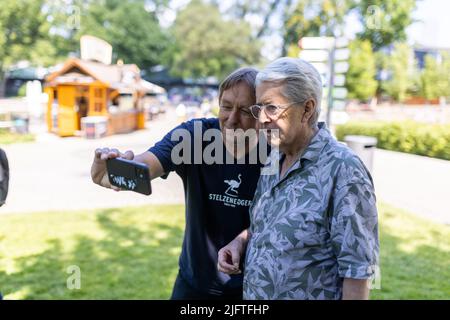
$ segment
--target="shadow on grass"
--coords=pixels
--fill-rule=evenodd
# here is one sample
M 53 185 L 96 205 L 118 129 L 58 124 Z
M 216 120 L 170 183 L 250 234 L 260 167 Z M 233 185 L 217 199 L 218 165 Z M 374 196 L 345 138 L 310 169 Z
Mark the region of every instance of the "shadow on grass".
M 381 289 L 371 290 L 371 299 L 450 299 L 450 285 L 448 281 L 450 278 L 450 252 L 429 244 L 418 245 L 411 249 L 404 249 L 409 246 L 407 241 L 380 227 L 380 241 L 381 279 Z M 441 232 L 429 232 L 433 242 L 437 244 L 448 239 L 448 232 L 446 237 Z
M 167 299 L 170 295 L 178 267 L 177 261 L 181 246 L 183 230 L 175 224 L 146 220 L 124 219 L 129 213 L 112 209 L 96 212 L 96 227 L 99 231 L 94 236 L 78 235 L 68 235 L 68 240 L 60 238 L 49 240 L 47 249 L 39 254 L 25 256 L 15 260 L 15 273 L 8 275 L 0 269 L 0 289 L 4 295 L 16 296 L 27 299 Z M 450 227 L 422 229 L 419 224 L 415 231 L 421 230 L 427 234 L 416 234 L 388 227 L 391 213 L 387 212 L 381 223 L 380 229 L 381 267 L 381 290 L 372 290 L 371 299 L 449 299 L 450 285 L 448 281 L 450 277 L 450 252 L 437 245 L 448 240 Z M 77 265 L 81 270 L 81 290 L 67 290 L 66 281 L 70 275 L 66 271 L 70 265 Z M 413 247 L 408 239 L 420 239 Z
M 19 294 L 21 298 L 28 299 L 167 299 L 170 295 L 172 287 L 178 268 L 178 257 L 184 230 L 178 227 L 162 223 L 154 223 L 146 222 L 139 225 L 121 222 L 120 216 L 125 214 L 112 209 L 102 211 L 97 214 L 97 222 L 102 235 L 98 238 L 91 238 L 80 234 L 71 239 L 71 250 L 62 248 L 61 240 L 55 239 L 48 241 L 49 248 L 39 254 L 23 257 L 15 261 L 17 272 L 8 276 L 0 270 L 0 285 L 3 295 L 10 294 Z M 67 273 L 67 267 L 77 265 L 81 271 L 81 287 L 78 291 L 68 289 L 66 283 L 71 274 Z

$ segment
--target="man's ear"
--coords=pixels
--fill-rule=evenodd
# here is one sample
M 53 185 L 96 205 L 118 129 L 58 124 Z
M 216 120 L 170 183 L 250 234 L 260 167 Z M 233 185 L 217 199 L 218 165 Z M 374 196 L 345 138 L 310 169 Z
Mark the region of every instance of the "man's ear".
M 302 118 L 301 122 L 304 123 L 309 123 L 315 112 L 316 106 L 316 104 L 314 100 L 312 99 L 310 99 L 305 102 L 304 107 L 305 110 L 302 116 Z

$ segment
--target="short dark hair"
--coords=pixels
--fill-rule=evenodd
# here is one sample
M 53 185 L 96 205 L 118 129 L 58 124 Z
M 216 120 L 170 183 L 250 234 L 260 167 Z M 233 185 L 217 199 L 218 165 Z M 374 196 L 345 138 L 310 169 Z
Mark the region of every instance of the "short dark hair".
M 229 89 L 235 86 L 239 83 L 243 82 L 247 84 L 252 90 L 252 96 L 256 97 L 255 96 L 255 81 L 258 70 L 254 68 L 250 67 L 244 67 L 238 69 L 234 71 L 223 80 L 219 87 L 219 104 L 224 91 Z

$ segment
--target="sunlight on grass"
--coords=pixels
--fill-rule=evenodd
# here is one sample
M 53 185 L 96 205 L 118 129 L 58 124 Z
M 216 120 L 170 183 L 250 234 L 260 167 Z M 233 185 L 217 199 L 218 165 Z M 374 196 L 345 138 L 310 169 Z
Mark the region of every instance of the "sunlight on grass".
M 56 212 L 0 216 L 0 238 L 2 238 L 0 250 L 0 290 L 6 299 L 141 299 L 165 299 L 169 297 L 178 268 L 178 256 L 184 228 L 184 206 L 153 206 L 148 207 L 68 212 Z M 80 290 L 70 290 L 66 288 L 67 268 L 72 265 L 79 266 L 81 270 L 82 286 Z
M 180 253 L 184 227 L 184 207 L 179 205 L 151 206 L 87 211 L 0 215 L 0 290 L 6 299 L 168 299 L 178 270 L 178 257 Z M 425 220 L 381 203 L 379 207 L 381 264 L 381 290 L 372 290 L 371 299 L 449 299 L 450 286 L 447 280 L 450 276 L 450 227 Z M 73 265 L 80 266 L 82 285 L 80 290 L 68 290 L 66 284 L 68 276 L 67 268 Z
M 450 284 L 447 279 L 450 279 L 450 226 L 434 223 L 401 210 L 382 204 L 379 208 L 380 234 L 381 280 L 381 290 L 373 290 L 371 294 L 372 299 L 450 299 Z
M 8 144 L 17 143 L 31 142 L 35 141 L 35 136 L 31 134 L 21 134 L 11 133 L 7 131 L 0 129 L 0 145 L 4 145 Z

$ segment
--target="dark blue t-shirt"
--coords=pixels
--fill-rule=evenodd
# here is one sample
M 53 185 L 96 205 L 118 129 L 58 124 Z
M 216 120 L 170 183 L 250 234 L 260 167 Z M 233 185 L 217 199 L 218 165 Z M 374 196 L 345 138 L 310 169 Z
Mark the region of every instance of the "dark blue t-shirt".
M 199 159 L 200 154 L 209 149 L 204 150 L 212 141 L 203 141 L 201 132 L 211 129 L 220 130 L 218 118 L 206 118 L 187 121 L 168 133 L 164 138 L 149 150 L 159 159 L 166 173 L 174 171 L 182 178 L 185 192 L 186 213 L 186 224 L 182 250 L 179 260 L 180 276 L 193 287 L 202 292 L 213 294 L 238 294 L 242 292 L 242 275 L 227 275 L 217 271 L 217 263 L 218 251 L 230 242 L 243 230 L 249 227 L 249 210 L 260 174 L 262 165 L 259 161 L 255 164 L 248 164 L 248 155 L 245 164 L 220 164 L 196 164 Z M 171 157 L 172 150 L 181 141 L 185 141 L 191 139 L 191 156 L 183 158 L 190 160 L 180 164 Z M 178 131 L 178 135 L 183 137 L 172 140 L 172 135 L 176 129 L 185 129 L 184 134 Z M 223 142 L 220 140 L 224 162 L 227 155 Z M 184 156 L 189 153 L 176 152 Z

